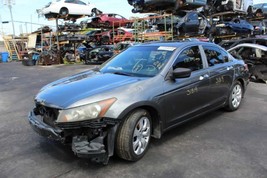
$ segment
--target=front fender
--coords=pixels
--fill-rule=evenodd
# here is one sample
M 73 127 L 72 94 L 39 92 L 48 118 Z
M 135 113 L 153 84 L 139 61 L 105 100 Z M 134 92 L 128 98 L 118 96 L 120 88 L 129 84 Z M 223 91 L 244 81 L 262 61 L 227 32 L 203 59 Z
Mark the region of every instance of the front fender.
M 148 111 L 150 114 L 152 118 L 152 126 L 153 124 L 152 132 L 152 136 L 155 138 L 160 138 L 161 136 L 162 135 L 164 122 L 163 122 L 162 118 L 164 118 L 164 114 L 160 108 L 156 103 L 149 101 L 142 101 L 133 104 L 127 107 L 118 117 L 122 122 L 122 124 L 127 115 L 138 108 L 142 108 Z

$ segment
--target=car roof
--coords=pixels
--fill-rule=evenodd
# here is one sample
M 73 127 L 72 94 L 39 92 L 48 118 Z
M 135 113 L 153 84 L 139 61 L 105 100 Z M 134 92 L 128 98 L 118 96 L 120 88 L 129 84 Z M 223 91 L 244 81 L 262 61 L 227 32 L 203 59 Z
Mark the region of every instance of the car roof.
M 151 42 L 143 43 L 137 46 L 159 46 L 178 47 L 190 45 L 195 44 L 193 45 L 209 44 L 216 45 L 213 43 L 208 42 L 194 41 L 177 41 L 171 42 L 161 41 L 163 42 L 159 41 L 153 41 L 155 42 Z
M 246 38 L 231 40 L 224 40 L 219 43 L 219 45 L 221 45 L 225 43 L 232 43 L 245 41 L 252 40 L 250 41 L 258 40 L 267 41 L 267 38 L 263 37 L 264 38 Z
M 230 51 L 237 48 L 242 47 L 250 47 L 259 49 L 265 51 L 267 51 L 267 47 L 262 45 L 249 43 L 243 43 L 238 45 L 237 45 L 234 47 L 229 49 L 228 51 Z

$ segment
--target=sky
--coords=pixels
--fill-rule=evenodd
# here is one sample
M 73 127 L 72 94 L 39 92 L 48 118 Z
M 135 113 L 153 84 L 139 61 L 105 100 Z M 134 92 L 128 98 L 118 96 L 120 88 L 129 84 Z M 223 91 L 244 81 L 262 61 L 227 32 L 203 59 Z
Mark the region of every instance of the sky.
M 47 25 L 55 26 L 56 23 L 55 20 L 48 21 L 43 17 L 38 17 L 36 10 L 42 8 L 52 0 L 12 0 L 16 2 L 12 7 L 13 17 L 14 21 L 29 22 Z M 84 0 L 85 3 L 89 1 L 92 5 L 93 3 L 97 8 L 106 13 L 116 13 L 128 18 L 132 16 L 141 16 L 141 15 L 131 13 L 132 6 L 129 5 L 127 0 Z M 11 19 L 9 8 L 3 3 L 7 0 L 0 0 L 0 35 L 3 31 L 5 35 L 13 33 L 12 28 L 12 23 L 2 24 L 1 21 L 10 21 Z M 26 23 L 14 22 L 16 35 L 23 33 L 29 33 L 37 29 L 43 25 L 31 25 L 30 23 Z M 267 2 L 265 0 L 253 0 L 254 4 Z M 60 21 L 59 23 L 64 23 L 64 21 Z
M 55 26 L 56 24 L 55 20 L 48 21 L 45 17 L 39 17 L 35 9 L 41 9 L 46 5 L 52 0 L 15 0 L 15 4 L 12 7 L 13 17 L 14 21 L 30 22 L 35 23 L 47 25 Z M 97 8 L 106 13 L 116 13 L 128 18 L 132 16 L 137 16 L 131 13 L 132 6 L 129 5 L 127 0 L 84 0 L 84 2 L 89 2 L 97 7 Z M 1 21 L 7 21 L 11 20 L 10 12 L 8 6 L 3 4 L 4 0 L 0 0 L 0 35 L 2 30 L 6 34 L 13 34 L 12 26 L 12 22 L 3 24 L 2 25 Z M 26 23 L 14 22 L 16 35 L 23 33 L 34 31 L 38 28 L 43 25 L 31 25 L 30 23 Z M 62 19 L 59 23 L 65 23 Z

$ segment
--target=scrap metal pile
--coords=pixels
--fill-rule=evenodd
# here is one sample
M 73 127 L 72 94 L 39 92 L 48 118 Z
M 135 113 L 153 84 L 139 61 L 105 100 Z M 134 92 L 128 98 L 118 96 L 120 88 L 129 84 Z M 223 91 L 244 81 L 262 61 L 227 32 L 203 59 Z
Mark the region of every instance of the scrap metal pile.
M 202 41 L 211 41 L 219 44 L 225 48 L 229 48 L 233 43 L 242 39 L 249 39 L 244 42 L 253 43 L 258 40 L 249 40 L 260 38 L 265 41 L 267 30 L 267 3 L 258 4 L 252 5 L 252 1 L 236 0 L 128 0 L 128 3 L 133 7 L 132 12 L 137 13 L 145 13 L 143 18 L 138 18 L 128 19 L 118 14 L 112 13 L 104 13 L 91 4 L 87 4 L 81 1 L 69 0 L 67 1 L 61 0 L 56 2 L 50 3 L 41 9 L 37 10 L 39 14 L 44 16 L 49 19 L 62 19 L 66 22 L 57 26 L 57 32 L 53 37 L 52 44 L 54 48 L 42 48 L 40 64 L 50 65 L 51 64 L 67 62 L 78 62 L 78 58 L 86 64 L 101 64 L 107 60 L 119 51 L 123 50 L 122 46 L 130 46 L 142 42 L 151 41 L 182 40 L 180 39 L 196 38 Z M 85 16 L 89 17 L 79 23 L 76 23 L 77 19 Z M 263 63 L 258 61 L 254 66 Z M 241 56 L 247 58 L 250 56 Z

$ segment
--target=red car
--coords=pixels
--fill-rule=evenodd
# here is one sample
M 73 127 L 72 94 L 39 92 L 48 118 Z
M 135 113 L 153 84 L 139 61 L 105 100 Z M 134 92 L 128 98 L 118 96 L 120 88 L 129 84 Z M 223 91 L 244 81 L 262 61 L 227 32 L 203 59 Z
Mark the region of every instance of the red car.
M 107 31 L 100 34 L 98 34 L 98 38 L 100 43 L 103 44 L 109 44 L 125 41 L 133 41 L 134 39 L 134 34 L 130 32 L 126 31 L 122 29 L 115 29 L 114 31 L 112 30 Z
M 122 16 L 117 14 L 110 13 L 108 14 L 101 14 L 98 16 L 92 19 L 92 23 L 91 21 L 92 26 L 97 27 L 113 27 L 114 24 L 114 27 L 125 26 L 131 23 L 130 22 L 130 21 Z

